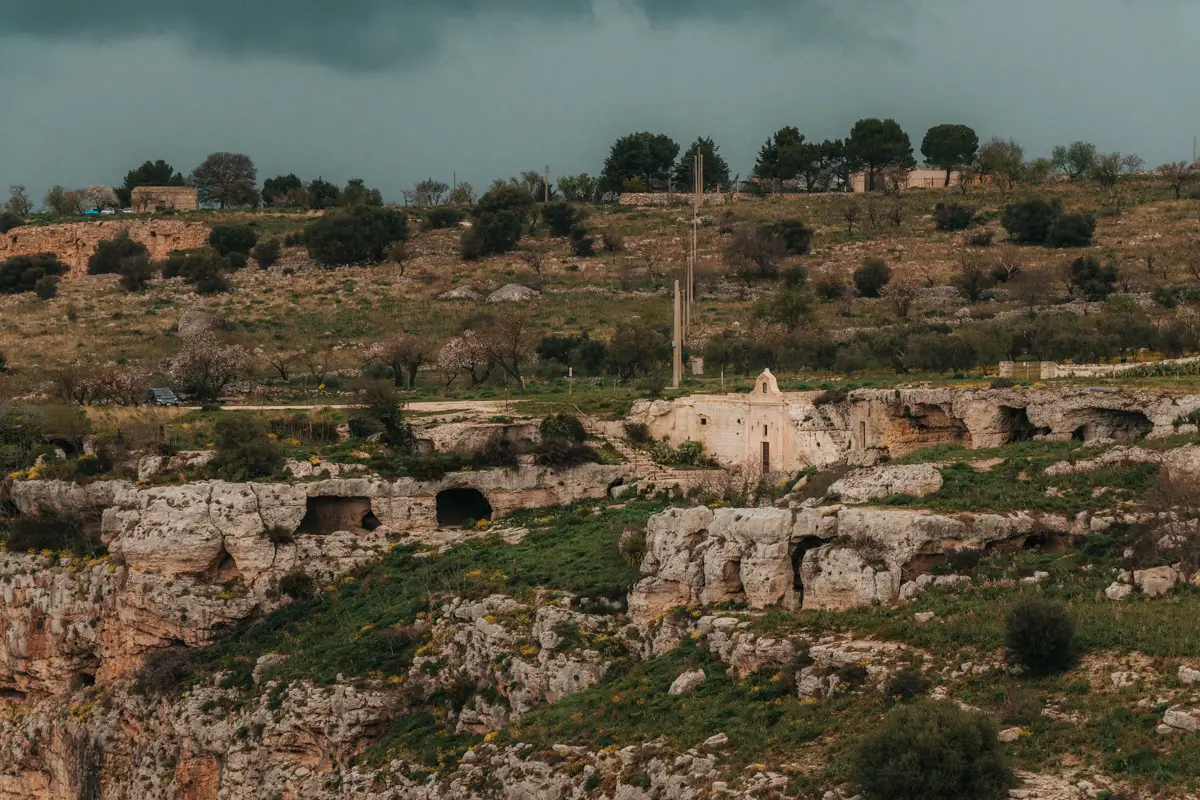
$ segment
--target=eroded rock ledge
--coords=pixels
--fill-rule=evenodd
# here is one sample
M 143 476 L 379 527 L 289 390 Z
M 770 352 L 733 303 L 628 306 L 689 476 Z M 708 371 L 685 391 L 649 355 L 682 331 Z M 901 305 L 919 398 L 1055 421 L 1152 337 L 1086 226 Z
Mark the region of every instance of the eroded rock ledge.
M 647 552 L 641 565 L 643 576 L 630 595 L 629 612 L 636 621 L 647 622 L 675 607 L 713 605 L 737 600 L 757 609 L 772 607 L 838 610 L 876 603 L 892 604 L 911 597 L 927 582 L 957 580 L 956 576 L 930 574 L 957 554 L 1053 542 L 1056 538 L 1083 535 L 1093 528 L 1110 526 L 1115 518 L 1083 513 L 1073 517 L 1056 514 L 940 513 L 918 510 L 833 506 L 793 510 L 773 508 L 711 510 L 703 506 L 668 510 L 650 519 L 647 530 Z

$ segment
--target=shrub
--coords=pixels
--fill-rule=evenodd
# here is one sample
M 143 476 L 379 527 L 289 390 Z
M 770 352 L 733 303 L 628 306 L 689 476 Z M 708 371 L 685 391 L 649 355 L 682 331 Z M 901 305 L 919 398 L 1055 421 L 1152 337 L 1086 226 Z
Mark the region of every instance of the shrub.
M 935 229 L 945 231 L 957 231 L 964 230 L 970 226 L 976 214 L 976 208 L 956 203 L 938 203 L 935 207 L 934 213 Z
M 651 439 L 648 426 L 644 423 L 636 423 L 628 422 L 623 426 L 627 437 L 633 444 L 643 445 L 648 443 Z
M 463 210 L 452 207 L 437 207 L 427 210 L 420 226 L 422 230 L 432 230 L 458 228 L 466 215 Z
M 215 476 L 234 482 L 238 482 L 271 476 L 280 470 L 284 462 L 283 454 L 275 441 L 269 438 L 267 425 L 251 413 L 233 413 L 220 416 L 215 426 L 215 440 L 216 455 L 209 466 Z
M 6 233 L 11 230 L 24 224 L 24 217 L 12 211 L 0 211 L 0 234 Z
M 510 252 L 515 249 L 521 237 L 524 220 L 514 211 L 500 211 L 480 214 L 475 219 L 471 228 L 463 231 L 460 242 L 461 254 L 464 260 L 476 260 L 488 255 Z
M 973 304 L 983 299 L 987 290 L 991 288 L 995 282 L 991 273 L 981 265 L 972 261 L 963 261 L 953 283 L 965 300 Z
M 562 202 L 553 202 L 546 205 L 542 213 L 547 225 L 548 230 L 551 236 L 564 237 L 572 234 L 574 227 L 582 223 L 586 215 L 578 208 L 570 203 Z
M 1160 286 L 1153 287 L 1151 294 L 1153 301 L 1160 306 L 1168 309 L 1175 308 L 1179 302 L 1179 298 L 1174 287 Z
M 1094 219 L 1090 215 L 1072 214 L 1061 214 L 1055 218 L 1047 231 L 1046 244 L 1058 248 L 1083 247 L 1091 245 L 1095 227 Z
M 927 693 L 929 689 L 929 681 L 917 670 L 900 670 L 892 676 L 885 689 L 885 694 L 890 701 L 895 703 L 911 701 Z
M 1099 261 L 1093 257 L 1087 256 L 1076 259 L 1070 264 L 1068 271 L 1069 283 L 1072 291 L 1078 289 L 1088 301 L 1096 302 L 1105 300 L 1114 290 L 1114 284 L 1118 277 L 1116 266 L 1110 265 L 1101 265 Z
M 59 261 L 54 253 L 39 253 L 41 254 L 15 256 L 0 263 L 0 294 L 15 294 L 35 290 L 38 283 L 43 277 L 64 275 L 69 268 Z
M 264 529 L 264 536 L 275 546 L 294 543 L 295 539 L 294 532 L 289 528 L 282 526 L 275 526 L 273 527 Z
M 126 292 L 137 292 L 144 291 L 149 285 L 155 270 L 155 266 L 146 254 L 143 254 L 122 259 L 119 269 L 120 285 Z
M 1014 780 L 1001 748 L 995 723 L 983 714 L 965 711 L 950 701 L 923 701 L 901 706 L 889 712 L 877 726 L 859 741 L 852 755 L 853 777 L 866 800 L 988 800 L 1005 797 Z
M 203 294 L 213 294 L 226 291 L 230 288 L 226 273 L 230 267 L 229 262 L 211 250 L 205 249 L 192 251 L 175 251 L 163 262 L 162 273 L 164 278 L 180 277 L 195 286 L 197 292 Z
M 36 281 L 34 286 L 34 290 L 38 298 L 44 301 L 49 300 L 57 296 L 58 291 L 59 279 L 57 276 L 49 275 L 45 275 Z
M 623 252 L 625 248 L 625 241 L 623 235 L 618 232 L 612 231 L 603 231 L 601 235 L 602 243 L 605 251 L 611 253 Z
M 364 393 L 363 406 L 363 415 L 383 432 L 383 439 L 386 444 L 402 450 L 411 450 L 415 442 L 411 426 L 407 422 L 404 417 L 402 400 L 392 384 L 387 381 L 378 381 L 368 386 Z
M 993 233 L 990 231 L 981 231 L 972 235 L 968 241 L 971 247 L 990 247 L 993 242 Z
M 407 216 L 396 209 L 360 205 L 330 213 L 308 225 L 304 232 L 304 241 L 310 257 L 323 265 L 331 267 L 360 263 L 378 263 L 384 261 L 389 244 L 399 241 L 406 241 L 408 237 Z
M 560 438 L 554 438 L 543 441 L 537 450 L 536 457 L 539 464 L 558 468 L 573 467 L 588 463 L 594 463 L 599 461 L 599 457 L 595 450 L 587 445 Z
M 17 516 L 10 522 L 6 546 L 12 552 L 38 551 L 47 550 L 68 552 L 81 557 L 89 557 L 103 554 L 107 549 L 100 543 L 98 525 L 91 524 L 86 520 L 54 514 L 36 516 Z
M 139 257 L 147 257 L 148 249 L 144 244 L 134 241 L 129 235 L 127 231 L 122 231 L 119 235 L 112 239 L 100 241 L 95 250 L 89 258 L 87 266 L 87 274 L 91 275 L 112 274 L 119 274 L 124 259 Z
M 504 212 L 512 212 L 522 224 L 528 220 L 536 202 L 533 196 L 525 187 L 513 184 L 508 184 L 488 190 L 480 199 L 472 211 L 476 217 L 486 214 L 494 214 Z
M 1032 244 L 1045 244 L 1051 224 L 1060 213 L 1060 205 L 1056 202 L 1052 204 L 1040 199 L 1035 199 L 1024 202 L 1011 204 L 1004 209 L 1001 223 L 1013 240 L 1019 243 Z
M 583 442 L 586 438 L 586 432 L 580 419 L 574 415 L 563 413 L 557 413 L 544 418 L 540 424 L 539 431 L 543 439 L 559 438 L 574 442 Z
M 998 377 L 993 379 L 990 385 L 990 389 L 1007 389 L 1012 388 L 1017 385 L 1013 379 L 1005 377 Z
M 787 248 L 784 239 L 769 226 L 738 230 L 724 251 L 726 260 L 734 269 L 735 274 L 748 282 L 754 279 L 770 279 L 777 275 L 779 262 L 787 256 Z
M 582 257 L 588 257 L 594 255 L 594 238 L 590 236 L 587 227 L 581 224 L 575 224 L 570 231 L 570 239 L 573 253 L 577 256 Z
M 209 235 L 208 244 L 223 257 L 227 257 L 234 253 L 242 254 L 244 256 L 250 253 L 257 243 L 258 239 L 257 233 L 247 225 L 215 226 Z
M 786 251 L 795 255 L 804 255 L 810 253 L 813 234 L 812 229 L 808 228 L 801 219 L 786 219 L 775 222 L 771 227 L 772 232 L 782 238 Z
M 883 287 L 889 283 L 892 274 L 890 269 L 884 260 L 879 258 L 868 258 L 861 267 L 853 273 L 854 284 L 860 297 L 878 298 Z
M 259 242 L 250 252 L 250 256 L 257 262 L 261 270 L 268 270 L 280 261 L 282 253 L 282 247 L 279 239 L 271 239 L 264 242 Z
M 817 296 L 824 301 L 830 302 L 842 299 L 845 295 L 847 290 L 846 284 L 841 280 L 832 276 L 824 276 L 815 282 L 813 288 Z
M 1024 600 L 1015 605 L 1008 616 L 1006 630 L 1006 657 L 1012 662 L 1019 664 L 1035 675 L 1048 675 L 1060 672 L 1070 667 L 1075 660 L 1074 635 L 1074 620 L 1062 605 L 1042 600 Z
M 787 268 L 783 274 L 784 284 L 791 289 L 802 289 L 807 283 L 808 278 L 807 271 L 802 265 L 794 265 Z
M 148 697 L 160 695 L 181 685 L 191 676 L 196 666 L 195 654 L 185 647 L 180 647 L 152 652 L 145 657 L 141 666 L 134 672 L 133 690 L 140 695 Z
M 295 572 L 282 577 L 279 582 L 279 593 L 298 601 L 310 600 L 316 593 L 316 587 L 314 579 L 304 572 Z
M 488 438 L 481 449 L 474 454 L 470 460 L 472 466 L 476 468 L 508 468 L 518 466 L 520 452 L 516 444 L 509 439 L 501 430 L 495 430 Z

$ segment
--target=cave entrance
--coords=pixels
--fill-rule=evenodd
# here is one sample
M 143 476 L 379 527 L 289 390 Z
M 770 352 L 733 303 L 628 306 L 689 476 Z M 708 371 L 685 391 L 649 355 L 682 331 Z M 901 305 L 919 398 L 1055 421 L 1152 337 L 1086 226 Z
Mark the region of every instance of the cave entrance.
M 479 490 L 471 488 L 457 488 L 440 491 L 436 497 L 436 509 L 438 526 L 462 527 L 465 522 L 492 518 L 493 510 L 487 499 Z
M 1000 406 L 1000 428 L 1005 434 L 1007 443 L 1025 442 L 1051 433 L 1051 429 L 1047 427 L 1037 427 L 1032 424 L 1025 408 Z
M 373 513 L 370 499 L 365 497 L 340 497 L 316 496 L 307 498 L 305 515 L 296 531 L 297 534 L 326 535 L 340 531 L 373 531 L 382 524 Z
M 825 540 L 815 536 L 807 536 L 794 543 L 791 555 L 791 559 L 793 574 L 793 588 L 798 596 L 798 608 L 803 608 L 804 590 L 802 575 L 802 567 L 805 555 L 809 551 L 825 545 Z
M 1144 438 L 1153 428 L 1153 423 L 1142 412 L 1107 409 L 1089 409 L 1081 415 L 1080 423 L 1073 431 L 1072 438 L 1079 441 L 1088 442 L 1100 439 L 1112 439 L 1118 441 L 1128 441 Z

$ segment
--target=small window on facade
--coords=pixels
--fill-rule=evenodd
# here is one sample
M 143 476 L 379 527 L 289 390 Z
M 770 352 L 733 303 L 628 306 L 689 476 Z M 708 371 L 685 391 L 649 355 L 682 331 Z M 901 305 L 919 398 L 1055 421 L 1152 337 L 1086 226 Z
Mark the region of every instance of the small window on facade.
M 763 429 L 763 435 L 765 438 L 768 434 L 768 426 L 764 424 Z
M 705 427 L 708 423 L 708 422 L 707 418 L 701 417 L 700 420 L 700 424 Z
M 762 385 L 762 393 L 767 393 L 768 389 L 767 383 L 765 381 Z

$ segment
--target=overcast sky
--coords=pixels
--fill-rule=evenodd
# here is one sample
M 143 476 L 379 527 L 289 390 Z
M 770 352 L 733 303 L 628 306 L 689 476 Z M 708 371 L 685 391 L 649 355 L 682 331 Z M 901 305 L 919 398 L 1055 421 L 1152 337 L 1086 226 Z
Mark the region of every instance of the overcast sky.
M 360 176 L 398 202 L 402 189 L 429 175 L 450 183 L 452 172 L 480 188 L 496 178 L 550 164 L 552 175 L 599 171 L 613 138 L 635 130 L 665 131 L 684 146 L 698 135 L 714 136 L 733 173 L 749 174 L 759 145 L 781 125 L 794 124 L 810 138 L 842 137 L 861 116 L 895 117 L 918 147 L 927 127 L 944 121 L 970 124 L 982 137 L 1015 137 L 1033 158 L 1073 139 L 1086 138 L 1106 151 L 1136 152 L 1151 165 L 1191 157 L 1193 134 L 1200 133 L 1198 93 L 1200 4 L 1190 0 L 548 0 L 121 0 L 108 4 L 73 0 L 0 0 L 0 184 L 25 183 L 38 200 L 49 185 L 119 184 L 127 170 L 147 159 L 165 158 L 186 174 L 210 152 L 229 149 L 253 156 L 261 179 L 287 172 L 337 181 Z

